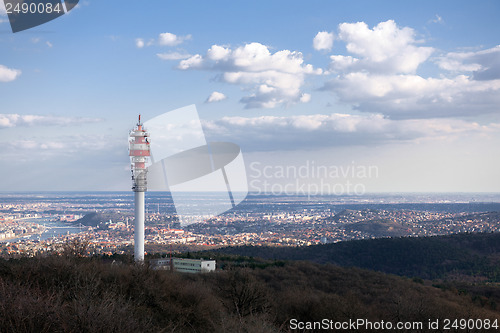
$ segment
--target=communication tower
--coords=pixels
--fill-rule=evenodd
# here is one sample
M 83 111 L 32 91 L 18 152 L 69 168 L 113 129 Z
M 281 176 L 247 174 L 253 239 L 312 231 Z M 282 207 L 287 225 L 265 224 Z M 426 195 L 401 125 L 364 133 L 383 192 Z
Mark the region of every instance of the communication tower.
M 146 162 L 150 155 L 150 144 L 148 139 L 149 135 L 141 123 L 141 116 L 139 115 L 138 123 L 130 133 L 129 138 L 129 154 L 131 163 L 132 181 L 132 189 L 134 192 L 135 214 L 134 233 L 134 257 L 136 262 L 140 262 L 144 261 L 144 231 L 145 209 L 145 192 L 147 189 L 147 171 Z

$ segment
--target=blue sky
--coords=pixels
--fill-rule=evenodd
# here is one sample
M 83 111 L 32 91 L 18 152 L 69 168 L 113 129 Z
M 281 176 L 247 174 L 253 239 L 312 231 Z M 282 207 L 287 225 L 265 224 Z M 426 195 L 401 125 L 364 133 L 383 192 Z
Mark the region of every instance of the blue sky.
M 263 187 L 262 169 L 276 172 L 267 179 L 272 185 L 292 183 L 291 175 L 276 174 L 282 167 L 329 166 L 360 169 L 374 165 L 379 172 L 369 177 L 355 176 L 322 180 L 342 183 L 352 181 L 368 192 L 391 191 L 499 191 L 500 97 L 499 1 L 308 1 L 144 1 L 139 7 L 136 1 L 81 1 L 77 8 L 56 20 L 23 32 L 12 34 L 4 9 L 0 6 L 0 169 L 5 177 L 0 189 L 7 191 L 41 190 L 126 190 L 130 187 L 126 136 L 140 112 L 146 120 L 165 112 L 196 103 L 208 139 L 236 142 L 242 147 L 252 191 Z M 319 184 L 322 179 L 310 175 L 300 181 Z

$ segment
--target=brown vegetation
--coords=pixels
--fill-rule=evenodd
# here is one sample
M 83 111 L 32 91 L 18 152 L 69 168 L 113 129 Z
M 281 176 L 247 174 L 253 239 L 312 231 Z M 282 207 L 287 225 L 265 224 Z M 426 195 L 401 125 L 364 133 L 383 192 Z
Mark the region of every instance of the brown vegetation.
M 44 258 L 26 258 L 14 260 L 0 260 L 0 332 L 288 332 L 290 319 L 295 318 L 302 321 L 319 321 L 325 318 L 338 321 L 361 318 L 390 321 L 426 321 L 438 318 L 500 318 L 499 314 L 490 304 L 477 302 L 455 290 L 445 290 L 423 285 L 421 280 L 414 280 L 358 269 L 302 262 L 274 265 L 253 269 L 227 265 L 227 270 L 206 274 L 183 274 L 172 272 L 151 270 L 146 265 L 138 266 L 130 263 L 130 257 L 119 257 L 113 262 L 99 258 L 80 258 L 76 256 L 53 256 Z

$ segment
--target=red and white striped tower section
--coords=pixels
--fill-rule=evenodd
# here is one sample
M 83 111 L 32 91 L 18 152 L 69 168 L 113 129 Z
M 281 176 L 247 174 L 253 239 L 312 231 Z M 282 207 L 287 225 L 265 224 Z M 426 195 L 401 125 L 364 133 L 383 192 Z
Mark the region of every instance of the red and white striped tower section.
M 135 213 L 134 236 L 134 257 L 136 262 L 140 262 L 144 261 L 144 231 L 145 209 L 145 197 L 144 193 L 147 189 L 147 171 L 146 162 L 150 155 L 150 147 L 148 139 L 149 134 L 143 127 L 140 116 L 137 124 L 134 129 L 130 132 L 129 141 L 129 154 L 131 162 L 132 180 L 133 185 L 132 188 L 135 194 Z

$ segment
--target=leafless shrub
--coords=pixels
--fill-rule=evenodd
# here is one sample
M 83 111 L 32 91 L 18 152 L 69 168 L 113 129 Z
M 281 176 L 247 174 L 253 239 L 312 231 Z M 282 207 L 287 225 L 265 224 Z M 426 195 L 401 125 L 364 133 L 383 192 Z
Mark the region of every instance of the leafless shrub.
M 61 248 L 62 255 L 66 256 L 67 257 L 83 257 L 88 255 L 88 249 L 90 244 L 90 240 L 80 237 L 76 237 L 69 240 L 65 243 L 62 246 L 62 250 Z

